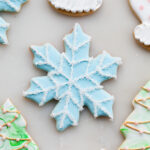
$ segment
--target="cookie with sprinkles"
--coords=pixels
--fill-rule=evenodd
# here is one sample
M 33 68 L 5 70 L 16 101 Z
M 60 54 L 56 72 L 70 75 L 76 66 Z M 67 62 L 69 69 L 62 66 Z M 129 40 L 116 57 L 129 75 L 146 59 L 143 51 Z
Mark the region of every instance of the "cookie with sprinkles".
M 120 130 L 121 130 L 121 132 L 125 137 L 126 138 L 122 145 L 121 145 L 119 149 L 122 150 L 149 150 L 150 148 L 150 80 L 141 90 L 135 98 L 133 102 L 134 108 L 134 110 L 127 119 L 122 126 Z
M 57 11 L 63 14 L 70 16 L 82 16 L 91 14 L 98 10 L 101 6 L 102 4 L 102 0 L 48 0 L 50 5 Z
M 134 30 L 134 36 L 136 40 L 139 44 L 145 48 L 150 49 L 150 0 L 129 0 L 129 3 L 132 9 L 139 20 L 140 20 L 141 24 L 137 26 L 136 27 Z
M 20 113 L 15 107 L 9 99 L 0 107 L 0 150 L 39 150 L 38 146 L 35 143 L 27 132 L 26 130 L 26 126 L 27 124 L 23 117 Z

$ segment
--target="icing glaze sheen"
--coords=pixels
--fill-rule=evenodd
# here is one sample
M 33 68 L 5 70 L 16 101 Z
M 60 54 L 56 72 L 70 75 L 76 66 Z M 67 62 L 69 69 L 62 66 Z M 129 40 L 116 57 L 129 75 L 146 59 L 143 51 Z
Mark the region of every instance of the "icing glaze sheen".
M 90 10 L 94 11 L 98 9 L 102 4 L 102 0 L 49 0 L 50 2 L 55 8 L 64 10 L 69 12 L 70 10 L 73 13 L 81 12 L 86 11 L 84 12 L 89 12 Z
M 89 50 L 91 37 L 90 37 L 83 32 L 79 24 L 75 24 L 75 26 L 72 33 L 64 37 L 65 53 L 60 54 L 51 44 L 46 44 L 42 46 L 31 46 L 31 49 L 34 55 L 34 63 L 36 67 L 48 72 L 47 76 L 33 78 L 31 81 L 31 85 L 29 89 L 24 93 L 25 97 L 29 98 L 36 102 L 41 106 L 53 99 L 59 100 L 51 115 L 51 116 L 55 118 L 57 122 L 57 128 L 60 132 L 70 126 L 74 126 L 78 124 L 80 111 L 82 111 L 84 106 L 88 107 L 88 108 L 95 117 L 102 116 L 107 116 L 113 119 L 113 113 L 112 109 L 113 101 L 114 97 L 112 96 L 104 90 L 101 84 L 104 81 L 116 77 L 118 65 L 120 64 L 121 60 L 120 58 L 110 56 L 108 53 L 104 52 L 100 55 L 95 58 L 89 56 Z
M 39 150 L 39 148 L 37 146 L 26 131 L 26 122 L 20 113 L 15 107 L 9 99 L 0 107 L 0 150 Z
M 8 42 L 7 38 L 6 33 L 9 27 L 9 25 L 6 21 L 5 23 L 5 20 L 0 17 L 0 44 L 7 44 Z
M 136 27 L 134 31 L 135 39 L 139 40 L 142 43 L 147 46 L 150 46 L 150 33 L 149 35 L 150 31 L 150 0 L 129 0 L 131 6 L 134 11 L 140 20 L 141 20 L 142 24 Z
M 28 1 L 29 0 L 0 0 L 0 11 L 15 12 L 19 12 L 21 8 L 21 5 Z

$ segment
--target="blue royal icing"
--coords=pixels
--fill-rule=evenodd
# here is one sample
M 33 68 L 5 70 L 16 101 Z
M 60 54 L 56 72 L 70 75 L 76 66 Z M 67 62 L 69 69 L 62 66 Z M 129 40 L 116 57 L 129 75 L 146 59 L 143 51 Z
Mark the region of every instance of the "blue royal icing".
M 121 62 L 120 58 L 110 56 L 108 53 L 104 52 L 100 55 L 95 58 L 89 56 L 89 52 L 90 42 L 91 38 L 83 32 L 79 24 L 75 24 L 73 32 L 64 38 L 65 49 L 65 53 L 60 54 L 51 44 L 46 44 L 42 46 L 31 46 L 31 49 L 34 55 L 34 64 L 36 67 L 48 72 L 47 76 L 40 77 L 36 77 L 31 80 L 31 85 L 29 89 L 24 93 L 25 97 L 31 99 L 36 102 L 41 106 L 53 99 L 59 100 L 58 103 L 52 112 L 51 116 L 55 118 L 57 123 L 57 130 L 62 131 L 68 127 L 77 125 L 79 120 L 79 113 L 83 110 L 83 106 L 88 107 L 91 112 L 95 117 L 102 116 L 107 116 L 113 118 L 112 108 L 114 97 L 112 96 L 104 90 L 101 84 L 102 82 L 111 78 L 116 78 L 117 70 L 118 66 Z
M 5 23 L 5 20 L 0 17 L 0 43 L 3 44 L 7 44 L 8 42 L 7 38 L 6 33 L 9 27 L 9 25 L 6 21 Z
M 21 5 L 28 1 L 29 0 L 0 0 L 0 11 L 15 12 L 19 12 L 21 8 Z

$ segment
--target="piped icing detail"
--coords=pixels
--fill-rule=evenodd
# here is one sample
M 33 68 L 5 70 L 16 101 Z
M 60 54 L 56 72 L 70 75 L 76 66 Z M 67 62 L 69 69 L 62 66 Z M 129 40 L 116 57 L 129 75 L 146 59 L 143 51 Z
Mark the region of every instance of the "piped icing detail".
M 29 0 L 0 0 L 0 11 L 15 12 L 19 12 L 21 8 L 22 5 L 28 1 Z
M 3 150 L 24 150 L 22 149 L 29 150 L 39 150 L 39 149 L 28 134 L 25 129 L 26 129 L 26 122 L 20 113 L 15 107 L 9 99 L 0 107 L 0 149 Z
M 137 26 L 134 31 L 135 39 L 138 40 L 146 46 L 150 46 L 150 0 L 129 0 L 129 1 L 131 5 L 131 6 L 136 14 L 140 20 L 141 20 L 142 24 Z
M 101 84 L 104 81 L 112 78 L 116 78 L 117 70 L 118 66 L 121 62 L 120 58 L 111 56 L 105 51 L 100 55 L 95 58 L 89 56 L 89 50 L 91 37 L 90 37 L 83 32 L 79 24 L 75 24 L 74 28 L 72 33 L 65 36 L 64 41 L 65 49 L 65 53 L 60 54 L 51 44 L 46 44 L 42 46 L 31 46 L 31 49 L 34 55 L 34 64 L 36 67 L 48 72 L 47 76 L 33 78 L 31 81 L 31 85 L 29 89 L 24 93 L 25 97 L 29 98 L 36 102 L 41 106 L 53 99 L 59 100 L 58 103 L 52 112 L 51 116 L 55 118 L 57 122 L 57 130 L 62 131 L 70 126 L 75 126 L 78 124 L 80 111 L 82 111 L 84 106 L 88 107 L 92 114 L 96 117 L 103 116 L 107 116 L 113 118 L 112 108 L 114 97 L 112 96 L 104 90 Z
M 83 1 L 79 0 L 62 0 L 64 1 L 60 0 L 49 0 L 52 5 L 57 9 L 61 9 L 67 11 L 67 12 L 72 11 L 70 12 L 75 13 L 79 12 L 79 13 L 92 11 L 96 11 L 102 4 L 102 0 L 81 0 Z
M 5 20 L 0 17 L 0 44 L 7 44 L 8 42 L 7 38 L 6 33 L 9 27 L 9 25 Z
M 150 147 L 150 109 L 150 80 L 142 89 L 136 97 L 133 102 L 134 106 L 134 110 L 128 118 L 124 123 L 121 129 L 122 134 L 126 137 L 126 139 L 123 143 L 120 148 L 120 150 L 148 150 Z

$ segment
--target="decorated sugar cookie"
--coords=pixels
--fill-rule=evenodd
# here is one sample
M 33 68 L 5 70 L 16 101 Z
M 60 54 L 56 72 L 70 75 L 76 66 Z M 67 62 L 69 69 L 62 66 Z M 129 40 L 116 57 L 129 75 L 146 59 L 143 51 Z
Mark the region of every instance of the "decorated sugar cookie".
M 5 20 L 0 17 L 0 44 L 7 44 L 8 42 L 7 38 L 6 33 L 9 27 L 9 25 L 6 21 L 5 23 Z
M 150 47 L 150 0 L 129 0 L 129 2 L 131 6 L 131 7 L 134 11 L 137 16 L 140 20 L 141 22 L 141 24 L 136 27 L 134 31 L 134 36 L 137 41 L 144 46 L 144 47 L 149 49 Z
M 102 4 L 102 0 L 81 0 L 83 1 L 79 0 L 48 0 L 51 6 L 57 10 L 58 12 L 71 16 L 82 16 L 93 13 L 94 12 L 98 9 L 99 9 Z
M 134 108 L 134 110 L 128 118 L 124 123 L 121 128 L 121 131 L 123 135 L 124 135 L 126 139 L 123 143 L 120 148 L 120 150 L 149 150 L 150 148 L 150 80 L 142 89 L 139 93 L 135 98 L 133 102 Z
M 37 146 L 26 131 L 26 122 L 20 113 L 11 102 L 9 99 L 0 107 L 0 150 L 39 150 L 38 146 Z
M 29 0 L 0 0 L 0 11 L 15 12 L 19 12 L 21 8 L 22 5 L 28 1 Z
M 58 102 L 51 115 L 51 116 L 55 118 L 57 122 L 57 129 L 61 131 L 65 129 L 70 126 L 75 126 L 78 124 L 80 111 L 82 111 L 84 106 L 88 107 L 92 114 L 96 117 L 103 116 L 107 116 L 113 118 L 112 106 L 114 97 L 112 96 L 103 89 L 102 82 L 111 78 L 116 78 L 117 68 L 121 61 L 120 58 L 110 56 L 107 52 L 104 52 L 100 55 L 95 58 L 89 56 L 89 50 L 91 37 L 90 37 L 83 32 L 79 24 L 75 24 L 75 26 L 72 33 L 65 36 L 64 41 L 65 49 L 65 53 L 60 54 L 57 49 L 50 44 L 46 44 L 42 46 L 31 46 L 31 49 L 34 55 L 34 63 L 36 67 L 48 72 L 47 76 L 33 78 L 31 81 L 31 85 L 29 89 L 24 93 L 27 98 L 31 99 L 36 102 L 41 106 L 55 98 Z
M 19 12 L 21 8 L 21 7 L 24 3 L 28 1 L 29 0 L 0 0 L 0 12 Z M 7 44 L 8 42 L 6 35 L 6 31 L 8 30 L 9 24 L 7 23 L 0 17 L 0 44 Z

